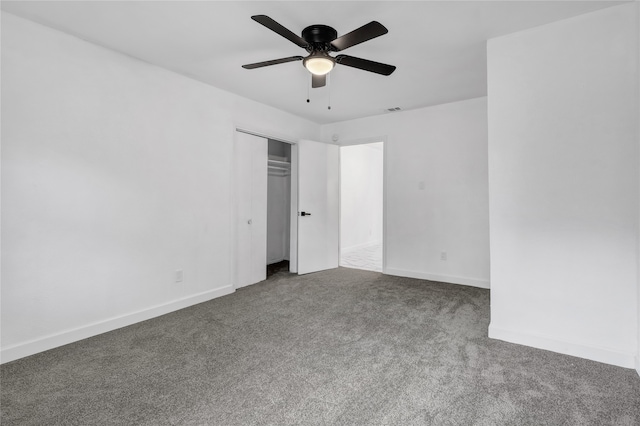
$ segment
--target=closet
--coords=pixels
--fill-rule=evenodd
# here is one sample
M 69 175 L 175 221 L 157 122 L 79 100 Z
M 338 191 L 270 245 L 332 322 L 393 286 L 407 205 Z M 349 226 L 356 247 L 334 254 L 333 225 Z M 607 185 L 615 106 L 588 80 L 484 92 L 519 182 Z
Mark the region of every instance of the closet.
M 267 265 L 290 261 L 291 179 L 291 144 L 269 139 L 268 144 L 268 157 L 267 168 L 268 172 L 267 183 Z
M 235 188 L 234 192 L 236 219 L 234 234 L 234 287 L 238 288 L 257 283 L 266 279 L 267 269 L 304 274 L 338 267 L 339 251 L 339 146 L 302 139 L 295 143 L 285 143 L 241 129 L 236 129 L 234 152 L 235 170 L 234 174 Z M 298 212 L 298 206 L 303 206 L 304 211 Z M 305 217 L 301 224 L 299 217 Z
M 297 239 L 296 228 L 291 229 L 291 210 L 296 201 L 292 202 L 291 198 L 296 196 L 294 183 L 294 192 L 292 196 L 292 145 L 242 131 L 237 131 L 235 149 L 235 197 L 236 201 L 235 258 L 235 281 L 234 286 L 238 288 L 257 283 L 266 279 L 268 266 L 270 271 L 291 270 L 296 271 L 295 250 Z M 293 266 L 288 264 L 293 257 Z M 293 254 L 290 248 L 293 243 Z

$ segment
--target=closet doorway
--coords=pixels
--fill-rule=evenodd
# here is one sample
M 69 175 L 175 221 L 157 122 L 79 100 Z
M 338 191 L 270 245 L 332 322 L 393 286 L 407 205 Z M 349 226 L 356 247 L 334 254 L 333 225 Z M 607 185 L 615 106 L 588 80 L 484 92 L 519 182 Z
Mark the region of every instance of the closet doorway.
M 234 288 L 240 288 L 265 280 L 269 265 L 277 265 L 278 271 L 304 274 L 337 267 L 339 262 L 339 147 L 309 140 L 300 140 L 296 142 L 273 140 L 269 137 L 237 128 L 234 153 L 235 163 L 234 179 L 236 184 L 234 193 L 235 209 L 234 251 L 232 263 L 234 267 Z
M 278 272 L 290 270 L 290 239 L 291 217 L 291 145 L 277 140 L 268 139 L 268 166 L 267 189 L 267 277 Z
M 297 222 L 292 208 L 297 209 L 297 145 L 278 141 L 270 141 L 267 137 L 237 129 L 235 137 L 234 162 L 235 198 L 234 263 L 234 288 L 240 288 L 265 280 L 271 263 L 279 271 L 287 266 L 286 271 L 297 272 Z
M 383 266 L 383 190 L 384 147 L 383 142 L 340 146 L 340 266 L 382 272 Z

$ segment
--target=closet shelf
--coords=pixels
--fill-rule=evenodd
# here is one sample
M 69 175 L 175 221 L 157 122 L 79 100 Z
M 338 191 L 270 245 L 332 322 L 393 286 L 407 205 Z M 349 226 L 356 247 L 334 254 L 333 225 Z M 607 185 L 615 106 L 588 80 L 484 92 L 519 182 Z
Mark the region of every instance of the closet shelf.
M 286 172 L 290 171 L 291 167 L 291 163 L 285 161 L 273 160 L 269 159 L 268 162 L 268 168 L 269 170 L 273 170 L 286 171 Z
M 287 157 L 282 157 L 273 155 L 269 155 L 268 160 L 268 167 L 269 175 L 278 176 L 290 176 L 291 166 L 290 159 Z

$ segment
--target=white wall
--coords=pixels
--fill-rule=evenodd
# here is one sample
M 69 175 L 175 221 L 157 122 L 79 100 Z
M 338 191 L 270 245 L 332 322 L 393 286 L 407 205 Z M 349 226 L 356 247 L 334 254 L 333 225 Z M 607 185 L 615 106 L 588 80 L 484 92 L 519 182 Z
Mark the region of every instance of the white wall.
M 232 291 L 233 209 L 232 174 L 235 125 L 286 139 L 319 138 L 319 126 L 269 107 L 239 97 L 2 12 L 2 358 L 4 362 L 215 297 Z M 175 284 L 175 269 L 184 269 L 184 282 Z
M 340 247 L 343 252 L 348 250 L 382 242 L 383 217 L 383 142 L 340 147 Z
M 492 293 L 490 336 L 501 339 L 632 368 L 637 349 L 638 179 L 638 48 L 636 3 L 611 8 L 488 41 L 489 147 Z
M 343 143 L 359 139 L 381 140 L 386 142 L 386 241 L 386 273 L 484 287 L 489 287 L 489 242 L 486 97 L 432 107 L 325 125 L 322 129 L 323 140 L 328 141 L 336 134 Z M 442 251 L 447 252 L 447 260 L 443 261 L 440 256 Z

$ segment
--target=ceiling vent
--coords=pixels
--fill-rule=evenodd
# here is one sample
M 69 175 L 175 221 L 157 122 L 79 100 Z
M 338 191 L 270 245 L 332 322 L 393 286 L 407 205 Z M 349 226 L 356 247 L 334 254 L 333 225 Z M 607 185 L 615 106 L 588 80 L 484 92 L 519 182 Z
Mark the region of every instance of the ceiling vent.
M 401 108 L 399 107 L 395 107 L 391 108 L 385 109 L 385 112 L 397 112 L 401 111 Z

